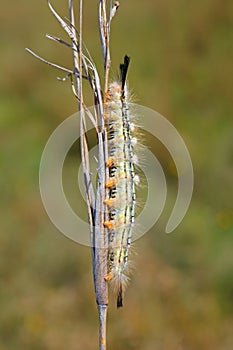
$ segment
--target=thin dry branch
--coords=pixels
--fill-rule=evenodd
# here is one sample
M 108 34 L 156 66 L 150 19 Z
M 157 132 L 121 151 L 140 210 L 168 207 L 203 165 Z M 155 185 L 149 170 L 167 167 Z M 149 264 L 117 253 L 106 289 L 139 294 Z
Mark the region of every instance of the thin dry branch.
M 113 7 L 112 5 L 112 1 L 110 1 L 109 9 L 109 18 L 107 18 L 107 13 L 106 0 L 100 0 L 99 5 L 99 27 L 102 52 L 104 63 L 104 93 L 106 93 L 108 89 L 108 85 L 109 73 L 111 64 L 110 53 L 110 32 L 111 22 L 116 13 L 117 10 L 119 6 L 119 2 L 115 2 Z
M 36 58 L 43 62 L 44 63 L 51 66 L 56 68 L 67 73 L 71 74 L 75 73 L 71 70 L 56 64 L 48 61 L 38 55 L 34 52 L 28 48 L 25 49 L 25 50 Z
M 71 44 L 57 37 L 47 34 L 47 38 L 66 46 L 72 49 L 73 63 L 74 70 L 71 70 L 50 62 L 42 58 L 29 49 L 26 50 L 35 57 L 45 63 L 61 70 L 67 73 L 71 76 L 72 88 L 78 101 L 78 110 L 80 114 L 80 134 L 81 154 L 88 215 L 92 253 L 93 274 L 95 287 L 96 301 L 98 306 L 99 320 L 99 350 L 106 350 L 106 325 L 108 302 L 108 284 L 104 278 L 107 274 L 108 232 L 104 226 L 104 222 L 107 217 L 107 211 L 105 207 L 104 200 L 106 197 L 106 191 L 105 184 L 108 178 L 108 171 L 105 165 L 108 155 L 107 137 L 106 133 L 104 117 L 104 101 L 105 95 L 108 90 L 109 71 L 111 63 L 110 56 L 110 30 L 111 22 L 119 6 L 119 2 L 115 2 L 113 6 L 110 0 L 108 17 L 106 0 L 99 0 L 99 27 L 103 59 L 104 71 L 104 87 L 102 90 L 98 72 L 92 59 L 84 44 L 85 55 L 83 51 L 82 25 L 83 19 L 83 0 L 79 1 L 79 30 L 76 29 L 73 2 L 72 0 L 68 0 L 69 16 L 69 20 L 63 20 L 55 10 L 48 0 L 48 5 L 50 10 L 61 26 L 70 38 Z M 98 174 L 97 189 L 95 194 L 90 174 L 89 153 L 86 128 L 86 117 L 89 118 L 96 131 L 98 146 Z M 94 104 L 94 116 L 84 103 L 82 79 L 88 79 L 93 92 Z

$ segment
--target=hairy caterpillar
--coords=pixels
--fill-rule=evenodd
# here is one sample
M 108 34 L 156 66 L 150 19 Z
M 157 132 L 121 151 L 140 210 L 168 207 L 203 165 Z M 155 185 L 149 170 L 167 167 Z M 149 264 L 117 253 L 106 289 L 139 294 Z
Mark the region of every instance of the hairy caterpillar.
M 105 277 L 105 281 L 112 281 L 115 286 L 117 297 L 117 307 L 123 306 L 123 296 L 124 290 L 128 281 L 127 270 L 129 250 L 131 244 L 132 230 L 134 222 L 135 204 L 135 186 L 139 178 L 135 175 L 134 164 L 136 160 L 133 150 L 137 140 L 133 135 L 134 131 L 134 124 L 130 122 L 130 110 L 128 100 L 129 95 L 126 83 L 126 77 L 130 60 L 128 56 L 125 56 L 124 63 L 120 65 L 120 80 L 109 85 L 108 91 L 105 95 L 105 122 L 108 138 L 108 147 L 109 157 L 106 162 L 109 172 L 109 179 L 105 185 L 108 190 L 108 195 L 105 201 L 108 211 L 108 220 L 103 223 L 108 231 L 108 273 Z

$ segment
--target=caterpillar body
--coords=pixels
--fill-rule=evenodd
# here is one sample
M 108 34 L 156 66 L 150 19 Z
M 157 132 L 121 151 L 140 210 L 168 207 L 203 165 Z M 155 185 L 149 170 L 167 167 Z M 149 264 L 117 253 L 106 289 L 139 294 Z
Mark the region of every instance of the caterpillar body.
M 111 84 L 105 97 L 105 122 L 108 138 L 108 151 L 109 157 L 106 164 L 109 170 L 109 178 L 106 184 L 108 195 L 105 201 L 108 211 L 108 220 L 103 223 L 108 232 L 108 273 L 105 277 L 106 281 L 112 281 L 115 286 L 117 297 L 117 307 L 123 306 L 123 294 L 128 281 L 127 271 L 129 250 L 131 245 L 132 229 L 133 229 L 136 199 L 135 192 L 135 184 L 138 180 L 138 175 L 135 176 L 134 164 L 136 159 L 133 153 L 133 148 L 136 143 L 136 139 L 133 135 L 134 129 L 134 125 L 130 121 L 130 110 L 128 101 L 129 95 L 126 83 L 126 78 L 129 62 L 129 57 L 125 55 L 124 63 L 120 65 L 120 80 Z

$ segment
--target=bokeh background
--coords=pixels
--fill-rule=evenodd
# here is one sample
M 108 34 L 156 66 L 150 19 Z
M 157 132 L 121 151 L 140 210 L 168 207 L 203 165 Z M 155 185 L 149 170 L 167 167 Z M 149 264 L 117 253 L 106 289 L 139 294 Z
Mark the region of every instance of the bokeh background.
M 233 209 L 232 205 L 233 145 L 233 2 L 229 0 L 199 0 L 195 1 L 149 0 L 141 1 L 123 0 L 112 26 L 112 77 L 116 77 L 118 65 L 125 53 L 132 57 L 129 78 L 136 102 L 155 109 L 172 122 L 184 139 L 192 157 L 195 175 L 195 186 L 191 206 L 181 225 L 170 235 L 163 234 L 177 191 L 177 180 L 173 162 L 163 145 L 153 140 L 152 148 L 163 166 L 168 182 L 168 198 L 164 213 L 154 228 L 134 245 L 132 280 L 126 294 L 124 309 L 116 310 L 115 301 L 111 295 L 108 323 L 108 349 L 179 350 L 233 350 Z M 48 9 L 46 1 L 17 0 L 2 3 L 0 17 L 0 57 L 1 77 L 0 81 L 1 169 L 0 187 L 1 191 L 0 276 L 0 350 L 30 350 L 97 349 L 97 316 L 92 278 L 90 249 L 79 245 L 62 236 L 50 222 L 41 203 L 38 184 L 38 172 L 41 154 L 48 137 L 58 124 L 76 111 L 76 101 L 72 94 L 69 81 L 61 84 L 55 77 L 62 74 L 36 60 L 23 50 L 29 47 L 54 62 L 71 67 L 72 62 L 69 50 L 45 39 L 45 32 L 66 38 Z M 84 40 L 102 73 L 97 23 L 97 0 L 84 1 Z M 75 149 L 69 154 L 64 171 L 64 181 L 68 196 L 72 197 L 79 157 Z M 61 15 L 67 16 L 67 0 L 54 0 L 53 4 Z M 75 207 L 79 206 L 79 198 L 71 198 Z

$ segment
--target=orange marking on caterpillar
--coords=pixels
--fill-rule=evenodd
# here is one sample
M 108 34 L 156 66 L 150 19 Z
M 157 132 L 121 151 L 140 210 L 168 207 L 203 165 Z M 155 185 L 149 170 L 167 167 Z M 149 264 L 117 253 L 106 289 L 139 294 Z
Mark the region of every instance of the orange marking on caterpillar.
M 107 181 L 105 185 L 106 188 L 111 188 L 116 185 L 116 181 L 114 179 L 110 179 L 112 180 Z
M 106 92 L 104 95 L 104 103 L 105 103 L 111 100 L 111 94 L 110 96 L 109 92 Z
M 112 280 L 113 276 L 112 272 L 109 272 L 104 278 L 105 281 L 107 282 Z
M 114 224 L 113 226 L 113 222 L 109 221 L 104 221 L 104 226 L 108 229 L 109 229 L 113 228 Z
M 112 207 L 114 203 L 113 199 L 105 199 L 104 202 L 107 206 Z
M 114 160 L 111 158 L 109 158 L 106 162 L 106 166 L 109 167 L 110 167 L 114 164 Z

